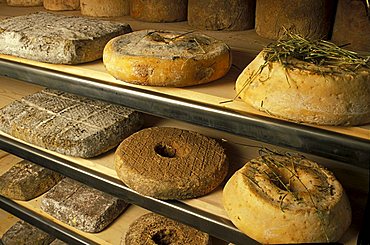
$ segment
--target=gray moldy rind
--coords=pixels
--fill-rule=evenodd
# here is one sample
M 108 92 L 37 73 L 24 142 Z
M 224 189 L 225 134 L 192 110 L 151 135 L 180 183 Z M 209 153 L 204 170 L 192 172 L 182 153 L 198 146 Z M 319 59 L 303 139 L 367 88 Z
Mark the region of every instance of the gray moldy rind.
M 47 193 L 43 197 L 41 203 L 41 209 L 55 218 L 82 231 L 94 233 L 102 230 L 121 214 L 128 204 L 122 200 L 100 191 L 80 183 L 71 179 L 65 178 Z
M 83 17 L 59 15 L 45 12 L 41 12 L 33 14 L 8 18 L 4 20 L 0 21 L 0 53 L 6 54 L 43 62 L 61 64 L 77 64 L 92 61 L 101 58 L 105 44 L 112 38 L 132 31 L 130 26 L 125 23 L 118 23 Z
M 120 106 L 58 91 L 48 89 L 25 97 L 8 105 L 0 110 L 0 130 L 17 138 L 27 142 L 62 154 L 85 158 L 94 157 L 111 149 L 119 144 L 122 140 L 136 131 L 141 127 L 143 123 L 142 114 L 127 108 Z

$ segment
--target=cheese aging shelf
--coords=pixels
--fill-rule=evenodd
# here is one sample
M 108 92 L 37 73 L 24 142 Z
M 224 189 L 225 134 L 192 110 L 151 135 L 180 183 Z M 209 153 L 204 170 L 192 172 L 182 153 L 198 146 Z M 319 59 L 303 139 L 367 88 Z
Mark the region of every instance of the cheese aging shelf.
M 194 126 L 197 131 L 209 133 L 213 137 L 240 144 L 253 142 L 255 146 L 268 146 L 298 151 L 328 162 L 329 169 L 336 169 L 350 188 L 361 189 L 360 211 L 357 215 L 355 226 L 345 237 L 345 244 L 353 244 L 359 230 L 366 234 L 367 225 L 360 226 L 368 193 L 370 157 L 370 125 L 354 127 L 329 127 L 301 124 L 274 118 L 247 106 L 241 101 L 235 98 L 234 83 L 239 73 L 269 41 L 257 36 L 253 30 L 238 32 L 205 32 L 210 35 L 223 40 L 231 46 L 233 55 L 233 65 L 229 73 L 223 78 L 211 83 L 187 88 L 174 88 L 148 87 L 129 84 L 115 79 L 106 72 L 101 60 L 76 66 L 48 64 L 0 54 L 0 78 L 4 84 L 17 84 L 19 90 L 28 90 L 17 95 L 26 94 L 41 89 L 40 85 L 126 106 L 157 117 L 177 120 Z M 112 162 L 112 152 L 90 161 L 72 158 L 58 154 L 33 146 L 2 133 L 0 133 L 0 149 L 25 159 L 32 161 L 96 188 L 114 195 L 136 205 L 178 220 L 206 232 L 220 239 L 238 244 L 255 244 L 255 241 L 246 236 L 233 226 L 225 214 L 219 201 L 221 197 L 221 187 L 214 193 L 204 198 L 185 201 L 162 201 L 140 195 L 128 188 L 120 182 L 111 166 L 107 166 L 105 162 Z M 62 239 L 75 243 L 84 243 L 83 239 L 79 241 L 78 236 L 62 227 L 58 232 L 58 223 L 54 228 L 51 222 L 47 228 L 48 219 L 42 225 L 35 214 L 23 209 L 21 204 L 0 198 L 0 208 L 15 213 L 30 221 L 54 232 Z M 146 23 L 134 20 L 127 16 L 112 19 L 129 23 L 134 30 L 147 29 L 191 30 L 185 22 L 162 24 L 164 23 Z M 0 3 L 0 16 L 4 17 L 18 15 L 43 10 L 42 8 L 8 8 L 4 3 Z M 361 178 L 347 177 L 346 172 L 360 174 Z M 79 14 L 75 11 L 69 11 L 62 14 Z M 240 157 L 238 167 L 246 160 Z M 369 220 L 369 207 L 364 220 Z

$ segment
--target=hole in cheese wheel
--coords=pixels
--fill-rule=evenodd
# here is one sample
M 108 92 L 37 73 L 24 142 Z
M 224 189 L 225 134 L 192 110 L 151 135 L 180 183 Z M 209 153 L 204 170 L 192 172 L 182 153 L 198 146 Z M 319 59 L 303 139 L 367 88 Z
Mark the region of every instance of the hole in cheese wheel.
M 155 244 L 162 245 L 167 245 L 175 243 L 177 240 L 177 238 L 176 231 L 172 229 L 162 229 L 157 232 L 152 236 L 152 240 L 153 240 Z
M 176 155 L 176 149 L 166 144 L 160 143 L 156 145 L 154 149 L 156 153 L 163 157 L 172 158 L 174 158 Z

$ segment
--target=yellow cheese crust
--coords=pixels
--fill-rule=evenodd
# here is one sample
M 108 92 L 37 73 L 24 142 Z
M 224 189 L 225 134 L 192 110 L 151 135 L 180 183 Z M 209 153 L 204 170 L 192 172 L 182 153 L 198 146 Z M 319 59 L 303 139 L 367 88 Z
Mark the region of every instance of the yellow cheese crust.
M 290 69 L 277 62 L 270 63 L 261 70 L 261 68 L 265 63 L 263 51 L 244 69 L 244 70 L 237 79 L 236 84 L 236 91 L 239 97 L 248 104 L 271 115 L 298 122 L 302 122 L 323 125 L 355 125 L 370 123 L 370 69 L 361 69 L 353 73 L 327 74 L 294 68 Z M 299 61 L 295 61 L 303 66 L 312 66 L 314 65 Z
M 112 39 L 105 47 L 103 55 L 103 62 L 108 72 L 118 79 L 135 84 L 157 86 L 162 86 L 181 87 L 207 83 L 220 78 L 226 74 L 230 68 L 231 64 L 231 53 L 229 47 L 224 43 L 208 36 L 197 33 L 190 33 L 166 31 L 162 31 L 145 30 L 135 32 Z

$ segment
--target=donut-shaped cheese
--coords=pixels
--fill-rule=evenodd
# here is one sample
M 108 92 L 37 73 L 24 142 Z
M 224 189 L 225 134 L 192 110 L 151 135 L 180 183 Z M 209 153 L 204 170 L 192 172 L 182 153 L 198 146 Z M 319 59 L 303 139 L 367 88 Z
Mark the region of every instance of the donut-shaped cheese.
M 313 72 L 306 69 L 288 68 L 278 62 L 270 62 L 265 66 L 264 52 L 261 52 L 244 70 L 237 79 L 236 84 L 236 91 L 240 98 L 248 104 L 271 115 L 298 122 L 303 122 L 322 125 L 353 125 L 370 123 L 370 70 L 364 68 L 354 72 L 343 73 L 323 74 L 323 72 Z M 297 67 L 310 67 L 314 70 L 321 70 L 327 72 L 329 68 L 320 68 L 310 63 L 296 60 L 292 60 Z
M 230 219 L 242 232 L 261 243 L 267 244 L 308 243 L 333 242 L 339 240 L 351 223 L 351 210 L 349 202 L 343 189 L 332 173 L 314 162 L 299 156 L 268 154 L 250 161 L 230 178 L 223 190 L 223 201 L 224 207 Z
M 199 231 L 193 228 L 180 223 L 175 221 L 153 213 L 149 213 L 140 217 L 131 224 L 129 228 L 124 237 L 122 237 L 121 244 L 124 245 L 139 245 L 146 244 L 148 245 L 163 244 L 206 245 L 210 243 L 210 239 L 208 234 Z
M 183 199 L 195 197 L 207 194 L 216 188 L 226 176 L 228 169 L 228 164 L 224 150 L 216 141 L 212 139 L 194 132 L 174 128 L 162 127 L 146 128 L 128 137 L 120 144 L 115 153 L 115 168 L 119 177 L 127 186 L 144 195 L 151 196 L 160 199 Z
M 224 43 L 206 35 L 198 33 L 190 32 L 158 31 L 152 30 L 143 30 L 120 36 L 111 40 L 105 47 L 103 55 L 103 62 L 108 72 L 118 79 L 131 83 L 143 85 L 180 87 L 206 83 L 220 78 L 227 73 L 231 65 L 231 53 L 229 47 Z

